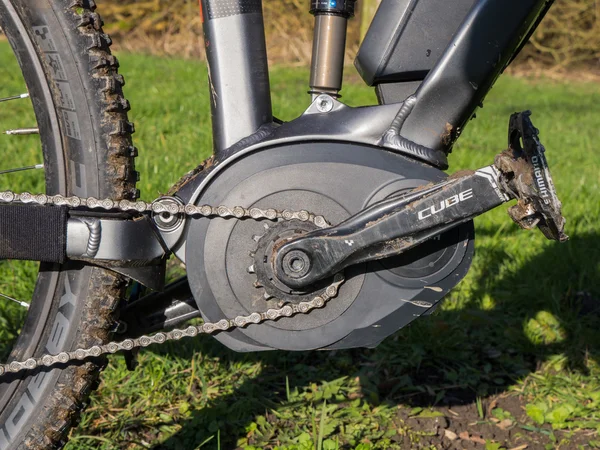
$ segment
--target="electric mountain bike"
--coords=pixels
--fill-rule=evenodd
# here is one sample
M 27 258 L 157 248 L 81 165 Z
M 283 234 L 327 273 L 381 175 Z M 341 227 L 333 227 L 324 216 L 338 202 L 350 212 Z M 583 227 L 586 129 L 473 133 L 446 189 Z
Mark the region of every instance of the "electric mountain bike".
M 0 99 L 1 105 L 29 97 L 38 123 L 32 128 L 13 127 L 7 135 L 39 134 L 43 157 L 38 164 L 7 170 L 42 169 L 45 177 L 37 184 L 15 186 L 0 192 L 0 259 L 38 261 L 37 280 L 29 302 L 3 295 L 24 321 L 3 326 L 3 363 L 0 367 L 0 449 L 60 447 L 83 406 L 109 353 L 126 351 L 132 364 L 135 349 L 207 333 L 235 351 L 338 349 L 373 346 L 417 318 L 431 313 L 468 271 L 475 250 L 472 218 L 516 198 L 508 213 L 522 228 L 538 228 L 550 239 L 565 241 L 564 220 L 539 137 L 528 112 L 514 113 L 508 123 L 508 144 L 488 167 L 446 175 L 449 152 L 493 84 L 528 39 L 552 2 L 541 0 L 383 0 L 354 62 L 364 81 L 376 89 L 379 105 L 351 108 L 340 100 L 347 22 L 354 15 L 355 0 L 310 0 L 310 12 L 315 16 L 314 43 L 306 109 L 297 119 L 283 123 L 272 114 L 261 0 L 201 0 L 209 79 L 214 149 L 212 157 L 187 174 L 167 194 L 150 203 L 138 200 L 129 106 L 122 93 L 123 81 L 93 0 L 0 0 L 0 24 L 22 71 L 26 91 Z M 186 264 L 187 278 L 165 286 L 165 261 L 172 253 Z M 122 303 L 128 288 L 147 287 L 155 292 Z M 204 319 L 200 325 L 180 325 L 195 316 Z

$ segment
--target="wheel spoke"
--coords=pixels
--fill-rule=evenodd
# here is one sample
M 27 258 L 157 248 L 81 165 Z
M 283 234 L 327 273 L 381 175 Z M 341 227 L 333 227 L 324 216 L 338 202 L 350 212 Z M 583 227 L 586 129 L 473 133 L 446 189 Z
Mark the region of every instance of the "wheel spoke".
M 4 98 L 0 98 L 0 103 L 13 100 L 28 98 L 29 97 L 29 93 L 25 93 L 15 96 L 13 96 Z
M 41 164 L 37 164 L 35 165 L 27 166 L 16 168 L 8 169 L 4 170 L 0 170 L 0 175 L 5 174 L 22 171 L 36 169 L 43 169 L 45 165 Z
M 10 300 L 17 303 L 23 307 L 29 309 L 29 304 L 23 301 L 21 301 L 9 296 L 2 293 L 0 293 L 0 297 Z
M 39 129 L 37 128 L 23 128 L 21 129 L 6 130 L 4 134 L 11 135 L 26 135 L 39 134 Z

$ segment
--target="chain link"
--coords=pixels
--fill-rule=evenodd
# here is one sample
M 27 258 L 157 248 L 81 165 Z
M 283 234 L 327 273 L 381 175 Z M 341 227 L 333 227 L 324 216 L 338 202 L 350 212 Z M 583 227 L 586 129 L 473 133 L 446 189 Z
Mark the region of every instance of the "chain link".
M 329 300 L 337 296 L 340 285 L 345 281 L 343 273 L 338 273 L 331 284 L 320 294 L 309 301 L 286 305 L 277 309 L 273 308 L 263 312 L 254 312 L 246 316 L 238 316 L 232 319 L 223 319 L 215 323 L 207 322 L 182 329 L 174 329 L 168 332 L 159 332 L 149 336 L 145 335 L 134 339 L 126 339 L 119 342 L 113 341 L 103 345 L 77 349 L 70 352 L 62 352 L 55 355 L 46 354 L 36 358 L 30 358 L 23 361 L 13 361 L 7 364 L 0 365 L 0 376 L 10 373 L 17 373 L 43 367 L 49 368 L 58 365 L 64 365 L 74 361 L 81 361 L 103 355 L 140 348 L 204 334 L 208 335 L 237 328 L 243 328 L 251 324 L 258 324 L 300 314 L 307 314 L 313 310 L 324 307 Z M 116 210 L 123 212 L 151 213 L 160 214 L 166 213 L 174 215 L 181 214 L 191 217 L 215 217 L 244 219 L 291 220 L 310 221 L 320 228 L 325 228 L 329 225 L 323 216 L 313 214 L 305 210 L 300 211 L 252 208 L 202 205 L 198 206 L 191 204 L 182 205 L 159 198 L 153 202 L 88 198 L 70 196 L 22 193 L 15 193 L 11 191 L 0 191 L 0 203 L 10 204 L 15 203 L 66 206 L 73 208 L 103 209 L 107 211 Z
M 151 213 L 183 214 L 190 217 L 209 217 L 236 218 L 240 219 L 247 218 L 256 220 L 265 219 L 272 220 L 276 219 L 310 221 L 320 228 L 328 227 L 329 225 L 323 216 L 312 214 L 305 210 L 298 211 L 254 208 L 235 207 L 202 205 L 198 206 L 191 204 L 182 205 L 174 202 L 167 202 L 160 198 L 152 202 L 123 200 L 99 199 L 92 197 L 85 198 L 74 196 L 70 196 L 22 193 L 15 193 L 11 191 L 0 191 L 0 203 L 17 203 L 46 205 L 67 206 L 73 208 L 101 209 L 106 211 L 115 210 L 123 212 Z

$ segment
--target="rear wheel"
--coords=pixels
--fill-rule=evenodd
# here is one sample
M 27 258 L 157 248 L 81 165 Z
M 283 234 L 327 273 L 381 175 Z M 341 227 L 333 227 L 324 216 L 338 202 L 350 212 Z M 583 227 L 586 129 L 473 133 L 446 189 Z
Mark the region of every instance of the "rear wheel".
M 4 136 L 0 142 L 0 174 L 1 190 L 28 191 L 56 194 L 133 199 L 137 196 L 134 165 L 135 149 L 131 144 L 132 125 L 127 121 L 128 104 L 122 94 L 123 79 L 117 74 L 117 61 L 109 52 L 110 39 L 103 33 L 93 0 L 61 1 L 35 0 L 0 0 L 0 25 L 9 43 L 0 41 L 0 98 L 20 97 L 0 104 L 0 126 L 20 131 L 16 134 Z M 14 299 L 15 293 L 6 291 L 23 285 L 21 292 L 29 290 L 31 299 L 18 298 L 20 304 L 4 297 L 0 304 L 0 350 L 3 362 L 105 343 L 115 322 L 115 312 L 126 285 L 125 279 L 109 271 L 73 263 L 62 266 L 3 261 L 0 265 L 0 292 Z M 95 382 L 103 361 L 99 360 L 62 369 L 44 370 L 31 374 L 7 375 L 0 380 L 0 448 L 46 448 L 63 444 L 69 430 L 75 422 Z M 20 66 L 23 91 L 7 92 L 18 87 L 16 81 Z M 29 94 L 33 113 L 28 116 L 25 105 L 29 101 L 23 93 Z M 25 168 L 43 165 L 43 170 L 15 171 Z M 11 52 L 16 58 L 11 62 L 7 61 Z M 24 128 L 31 128 L 28 135 L 23 135 Z

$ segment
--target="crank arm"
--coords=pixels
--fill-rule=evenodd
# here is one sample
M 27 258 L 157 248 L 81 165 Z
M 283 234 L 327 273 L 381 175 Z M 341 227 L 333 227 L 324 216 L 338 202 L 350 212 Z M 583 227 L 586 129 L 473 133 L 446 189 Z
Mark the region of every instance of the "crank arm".
M 312 232 L 305 236 L 289 242 L 282 246 L 277 253 L 275 263 L 278 278 L 291 288 L 300 288 L 332 275 L 351 265 L 385 258 L 399 254 L 443 232 L 496 207 L 510 199 L 500 188 L 498 170 L 493 166 L 488 166 L 477 171 L 414 191 L 406 196 L 387 199 L 377 203 L 353 216 L 337 226 Z
M 545 157 L 543 147 L 537 137 L 538 132 L 529 119 L 529 112 L 512 115 L 509 125 L 509 149 L 498 156 L 494 165 L 470 172 L 460 172 L 440 183 L 417 189 L 405 196 L 383 200 L 360 212 L 335 227 L 315 231 L 282 245 L 274 256 L 274 266 L 278 279 L 292 288 L 299 289 L 330 276 L 351 265 L 381 259 L 400 254 L 441 233 L 488 211 L 512 199 L 518 199 L 518 203 L 509 210 L 511 217 L 524 228 L 532 228 L 537 225 L 547 238 L 563 241 L 568 238 L 563 232 L 565 221 L 561 214 L 561 205 L 556 195 Z

